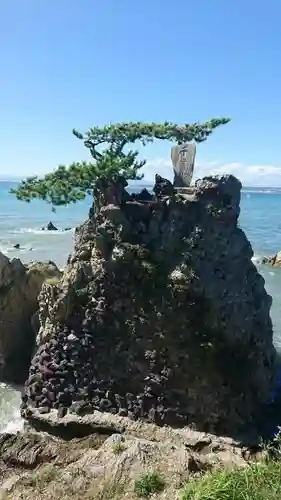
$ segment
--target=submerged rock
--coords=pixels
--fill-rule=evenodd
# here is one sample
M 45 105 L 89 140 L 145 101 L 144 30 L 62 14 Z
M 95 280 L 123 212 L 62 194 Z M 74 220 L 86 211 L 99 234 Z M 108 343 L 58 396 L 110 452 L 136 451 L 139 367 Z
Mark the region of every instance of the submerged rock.
M 169 181 L 156 175 L 155 195 L 129 195 L 125 188 L 127 183 L 121 178 L 114 184 L 100 178 L 94 190 L 94 202 L 87 221 L 76 231 L 74 253 L 69 259 L 61 281 L 55 286 L 44 285 L 40 297 L 40 344 L 31 365 L 23 402 L 23 414 L 32 421 L 32 408 L 65 408 L 59 412 L 64 416 L 66 408 L 81 415 L 95 410 L 127 416 L 132 420 L 143 419 L 161 425 L 183 426 L 192 425 L 199 430 L 221 433 L 232 433 L 245 423 L 251 423 L 267 398 L 275 367 L 275 352 L 272 342 L 272 326 L 269 313 L 272 300 L 264 289 L 264 281 L 251 260 L 253 253 L 250 243 L 238 224 L 241 183 L 233 176 L 203 178 L 187 191 L 175 190 Z
M 28 370 L 35 343 L 35 333 L 32 327 L 32 318 L 38 307 L 38 295 L 41 289 L 43 282 L 48 278 L 55 275 L 61 275 L 55 264 L 48 262 L 46 263 L 34 262 L 26 266 L 18 259 L 9 260 L 7 257 L 0 253 L 0 380 L 18 383 L 23 383 L 28 375 Z
M 59 229 L 50 221 L 46 226 L 42 227 L 42 230 L 52 231 L 56 231 Z

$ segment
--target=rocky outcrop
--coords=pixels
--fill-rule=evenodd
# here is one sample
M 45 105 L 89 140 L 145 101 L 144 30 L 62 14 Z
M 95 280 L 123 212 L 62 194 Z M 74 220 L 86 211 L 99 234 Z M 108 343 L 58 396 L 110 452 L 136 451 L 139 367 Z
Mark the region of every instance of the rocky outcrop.
M 264 454 L 259 446 L 241 447 L 241 444 L 230 439 L 224 439 L 186 429 L 176 431 L 168 427 L 160 427 L 142 422 L 130 422 L 129 418 L 117 417 L 106 414 L 95 415 L 96 425 L 96 432 L 83 438 L 64 441 L 43 433 L 31 433 L 0 436 L 0 489 L 6 499 L 16 500 L 21 498 L 52 499 L 111 499 L 121 500 L 137 498 L 134 490 L 140 479 L 155 474 L 161 481 L 161 488 L 157 488 L 152 498 L 166 500 L 182 498 L 182 488 L 185 483 L 203 473 L 224 467 L 228 469 L 248 466 L 253 460 L 261 459 Z
M 33 353 L 35 342 L 35 333 L 32 327 L 32 318 L 38 307 L 38 295 L 45 280 L 52 277 L 62 275 L 57 267 L 51 262 L 44 263 L 34 262 L 26 266 L 22 264 L 19 259 L 14 259 L 10 261 L 7 257 L 0 253 L 0 379 L 3 380 L 18 383 L 24 383 L 27 376 L 31 358 Z
M 274 267 L 281 267 L 281 251 L 272 256 L 266 257 L 263 258 L 262 261 L 263 264 L 267 264 L 270 265 Z
M 41 343 L 32 362 L 23 400 L 23 415 L 32 421 L 32 407 L 44 414 L 55 408 L 61 418 L 68 411 L 84 414 L 96 410 L 173 426 L 193 425 L 196 429 L 218 433 L 233 433 L 246 423 L 251 423 L 266 400 L 274 371 L 275 353 L 272 342 L 272 326 L 269 313 L 271 301 L 264 288 L 264 282 L 251 260 L 253 254 L 251 246 L 238 224 L 241 183 L 232 176 L 203 178 L 193 188 L 175 189 L 169 181 L 157 176 L 153 196 L 146 191 L 132 196 L 125 190 L 126 184 L 121 178 L 114 184 L 100 179 L 94 190 L 94 203 L 86 223 L 77 230 L 73 255 L 69 259 L 62 280 L 56 285 L 43 285 L 40 300 Z

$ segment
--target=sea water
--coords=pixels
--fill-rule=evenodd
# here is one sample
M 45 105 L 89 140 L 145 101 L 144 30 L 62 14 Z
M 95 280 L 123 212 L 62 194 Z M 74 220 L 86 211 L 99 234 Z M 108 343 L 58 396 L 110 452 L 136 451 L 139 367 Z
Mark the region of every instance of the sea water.
M 31 203 L 20 202 L 8 192 L 15 184 L 2 181 L 0 185 L 0 251 L 4 253 L 10 258 L 16 257 L 27 263 L 33 260 L 53 260 L 59 268 L 63 268 L 69 254 L 72 250 L 74 229 L 86 219 L 91 201 L 87 199 L 82 202 L 62 208 L 58 208 L 54 214 L 50 205 L 36 200 Z M 274 329 L 274 342 L 277 349 L 281 353 L 281 269 L 276 269 L 260 264 L 261 257 L 273 254 L 281 249 L 281 189 L 266 189 L 244 188 L 242 192 L 241 206 L 240 225 L 250 240 L 254 251 L 254 261 L 265 280 L 267 291 L 273 298 L 271 313 Z M 20 399 L 21 395 L 19 390 L 0 383 L 0 433 L 4 430 L 13 431 L 22 425 L 19 413 Z M 51 220 L 59 231 L 42 231 L 42 229 Z M 13 248 L 16 244 L 20 244 L 20 249 Z

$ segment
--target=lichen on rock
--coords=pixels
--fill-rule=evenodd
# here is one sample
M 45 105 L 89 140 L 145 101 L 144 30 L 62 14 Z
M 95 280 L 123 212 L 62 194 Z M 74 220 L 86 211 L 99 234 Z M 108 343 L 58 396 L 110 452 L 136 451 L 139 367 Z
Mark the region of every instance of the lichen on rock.
M 24 417 L 32 419 L 30 409 L 37 408 L 43 413 L 55 407 L 63 417 L 68 410 L 82 414 L 96 410 L 173 426 L 193 425 L 199 430 L 214 432 L 231 433 L 244 423 L 251 423 L 267 397 L 274 370 L 275 352 L 272 342 L 272 326 L 269 313 L 272 300 L 264 289 L 264 282 L 251 260 L 253 254 L 251 245 L 238 225 L 241 183 L 233 176 L 208 177 L 196 182 L 194 188 L 174 189 L 169 181 L 157 176 L 153 195 L 145 191 L 131 196 L 126 189 L 126 182 L 121 177 L 114 182 L 99 178 L 94 189 L 94 202 L 87 221 L 76 231 L 74 251 L 58 284 L 51 287 L 44 285 L 40 297 L 40 344 L 32 362 L 23 400 L 22 410 Z

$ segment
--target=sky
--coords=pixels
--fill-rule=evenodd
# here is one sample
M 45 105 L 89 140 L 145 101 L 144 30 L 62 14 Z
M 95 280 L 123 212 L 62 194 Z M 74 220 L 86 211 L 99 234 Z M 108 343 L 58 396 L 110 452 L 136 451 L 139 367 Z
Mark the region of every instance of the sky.
M 206 142 L 198 145 L 195 166 L 195 177 L 217 173 L 233 173 L 247 186 L 281 186 L 281 66 L 280 61 L 281 39 L 281 0 L 269 0 L 265 3 L 260 0 L 202 0 L 198 2 L 186 0 L 82 0 L 57 0 L 52 2 L 45 0 L 0 0 L 0 178 L 43 174 L 59 165 L 89 158 L 83 143 L 71 135 L 72 127 L 84 132 L 92 126 L 125 121 L 142 121 L 186 123 L 205 120 L 219 116 L 231 117 L 230 123 L 216 130 Z M 153 145 L 140 151 L 141 156 L 149 159 L 144 171 L 146 181 L 152 181 L 156 171 L 171 178 L 170 144 L 157 140 Z

